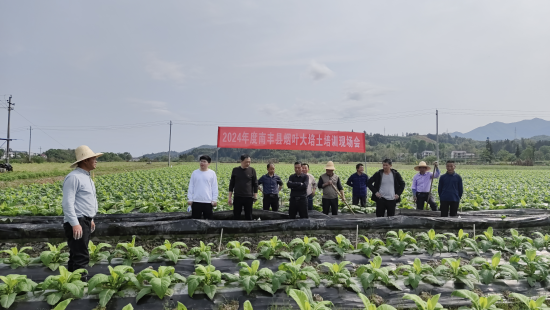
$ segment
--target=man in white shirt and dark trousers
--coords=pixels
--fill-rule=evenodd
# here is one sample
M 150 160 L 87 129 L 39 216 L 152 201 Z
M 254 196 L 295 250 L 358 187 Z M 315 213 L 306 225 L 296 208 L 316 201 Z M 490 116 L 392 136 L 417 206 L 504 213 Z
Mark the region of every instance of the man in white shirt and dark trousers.
M 218 190 L 217 177 L 215 171 L 208 169 L 212 159 L 207 155 L 203 155 L 199 157 L 200 163 L 200 169 L 193 171 L 190 179 L 187 196 L 189 208 L 191 208 L 192 216 L 193 219 L 201 219 L 204 215 L 204 219 L 211 219 L 213 215 L 213 207 L 217 206 L 218 194 Z
M 96 168 L 98 157 L 104 154 L 100 153 L 94 153 L 88 146 L 82 145 L 75 150 L 77 160 L 69 167 L 76 168 L 65 177 L 63 185 L 63 194 L 62 205 L 64 216 L 64 223 L 63 225 L 70 253 L 67 271 L 72 272 L 78 269 L 86 269 L 89 262 L 89 258 L 88 243 L 91 235 L 95 230 L 95 224 L 93 219 L 97 213 L 98 207 L 95 185 L 90 175 L 90 171 Z

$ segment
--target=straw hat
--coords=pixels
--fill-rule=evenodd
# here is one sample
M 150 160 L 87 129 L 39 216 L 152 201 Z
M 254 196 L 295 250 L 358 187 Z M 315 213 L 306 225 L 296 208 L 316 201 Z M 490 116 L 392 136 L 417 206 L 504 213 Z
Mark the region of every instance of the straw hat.
M 76 168 L 78 163 L 89 158 L 95 157 L 99 157 L 104 154 L 102 153 L 94 153 L 89 147 L 85 145 L 80 145 L 82 146 L 77 147 L 75 151 L 75 153 L 77 161 L 73 163 L 70 167 L 71 168 Z
M 427 166 L 426 162 L 422 161 L 419 163 L 420 164 L 416 166 L 415 165 L 414 170 L 419 171 L 419 168 L 422 167 L 426 167 L 428 171 L 429 170 L 432 169 L 428 166 Z
M 325 170 L 336 170 L 333 162 L 332 161 L 328 161 L 325 167 Z

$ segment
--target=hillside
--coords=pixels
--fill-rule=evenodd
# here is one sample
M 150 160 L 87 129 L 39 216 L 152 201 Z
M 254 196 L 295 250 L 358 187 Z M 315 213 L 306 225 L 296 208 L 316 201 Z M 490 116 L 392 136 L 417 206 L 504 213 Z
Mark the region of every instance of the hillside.
M 491 140 L 503 140 L 507 139 L 510 140 L 524 138 L 530 138 L 535 136 L 550 135 L 550 122 L 539 118 L 535 118 L 530 120 L 523 120 L 518 122 L 510 123 L 494 122 L 477 128 L 466 133 L 456 132 L 450 133 L 451 136 L 455 136 L 473 139 L 473 140 L 482 141 L 488 138 Z

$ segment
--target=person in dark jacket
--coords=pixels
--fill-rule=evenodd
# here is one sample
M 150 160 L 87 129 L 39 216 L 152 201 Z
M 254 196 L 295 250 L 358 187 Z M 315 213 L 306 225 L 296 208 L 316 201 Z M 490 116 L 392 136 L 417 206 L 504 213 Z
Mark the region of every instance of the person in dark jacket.
M 294 166 L 295 174 L 290 176 L 287 183 L 287 187 L 291 190 L 290 194 L 289 207 L 289 216 L 291 219 L 295 219 L 298 212 L 301 218 L 308 218 L 308 210 L 307 191 L 309 179 L 308 175 L 302 173 L 302 166 L 301 162 L 296 162 Z
M 463 182 L 461 176 L 455 172 L 455 165 L 454 161 L 447 161 L 446 164 L 447 173 L 443 174 L 440 178 L 438 187 L 438 191 L 440 202 L 441 217 L 448 217 L 450 212 L 450 216 L 457 216 L 457 214 L 461 198 L 463 194 Z
M 278 211 L 279 205 L 279 195 L 278 195 L 282 188 L 283 183 L 281 179 L 275 172 L 275 165 L 272 163 L 267 164 L 267 169 L 268 173 L 264 175 L 258 180 L 258 184 L 263 194 L 263 210 L 267 210 Z
M 383 217 L 386 212 L 388 216 L 395 216 L 396 204 L 401 201 L 400 197 L 404 190 L 406 185 L 403 179 L 397 170 L 392 169 L 392 161 L 386 158 L 383 162 L 383 168 L 371 176 L 367 182 L 368 187 L 372 193 L 371 199 L 376 202 L 376 217 Z
M 243 154 L 241 157 L 241 164 L 239 167 L 235 167 L 232 171 L 229 187 L 228 200 L 228 205 L 233 205 L 234 220 L 240 220 L 241 213 L 243 208 L 245 213 L 245 220 L 252 220 L 252 207 L 257 198 L 258 185 L 256 172 L 254 168 L 250 167 L 251 159 L 249 155 Z M 234 201 L 233 198 L 233 193 L 234 195 Z
M 360 163 L 356 165 L 356 170 L 357 172 L 349 177 L 346 183 L 348 186 L 352 187 L 352 205 L 359 205 L 362 207 L 366 207 L 367 186 L 368 176 L 364 172 L 364 165 Z

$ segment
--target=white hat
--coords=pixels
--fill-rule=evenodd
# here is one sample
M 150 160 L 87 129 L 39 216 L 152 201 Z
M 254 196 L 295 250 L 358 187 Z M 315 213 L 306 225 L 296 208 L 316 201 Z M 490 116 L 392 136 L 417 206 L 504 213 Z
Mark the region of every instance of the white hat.
M 422 161 L 418 164 L 420 165 L 418 165 L 413 168 L 417 171 L 419 171 L 420 166 L 421 167 L 424 167 L 428 169 L 426 170 L 428 170 L 432 169 L 428 166 L 427 165 L 425 161 Z
M 332 161 L 328 161 L 325 167 L 325 170 L 336 170 L 333 162 Z
M 75 153 L 77 161 L 73 163 L 70 167 L 71 168 L 76 168 L 79 162 L 80 162 L 89 158 L 95 157 L 99 157 L 104 154 L 102 153 L 94 153 L 89 147 L 85 145 L 80 145 L 82 146 L 77 147 L 75 151 Z

